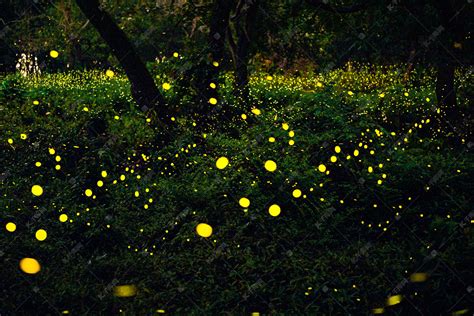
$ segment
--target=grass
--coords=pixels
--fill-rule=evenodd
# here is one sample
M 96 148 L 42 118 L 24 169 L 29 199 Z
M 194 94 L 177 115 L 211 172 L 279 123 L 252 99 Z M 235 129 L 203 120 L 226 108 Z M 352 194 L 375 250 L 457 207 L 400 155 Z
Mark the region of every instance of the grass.
M 402 67 L 360 67 L 352 71 L 336 69 L 322 75 L 310 74 L 302 77 L 257 73 L 250 80 L 250 101 L 255 107 L 244 120 L 238 107 L 235 115 L 224 117 L 218 107 L 211 112 L 219 118 L 209 131 L 200 130 L 189 114 L 174 117 L 167 132 L 160 129 L 132 104 L 127 80 L 119 73 L 111 78 L 100 70 L 49 74 L 33 79 L 10 75 L 3 79 L 0 91 L 1 211 L 2 302 L 0 312 L 11 314 L 46 313 L 97 314 L 124 313 L 128 315 L 161 313 L 196 314 L 364 314 L 383 311 L 392 314 L 461 312 L 472 305 L 472 297 L 466 292 L 472 281 L 472 219 L 473 157 L 469 134 L 453 138 L 446 127 L 436 124 L 434 82 L 430 70 L 414 72 L 410 81 L 404 83 Z M 172 88 L 162 92 L 176 105 L 191 112 L 194 105 L 172 77 L 157 72 L 158 83 L 170 82 Z M 17 267 L 24 256 L 39 260 L 42 271 L 31 276 Z M 467 106 L 470 75 L 458 74 L 460 107 Z M 231 79 L 226 74 L 219 101 L 222 107 L 236 107 L 230 93 Z M 211 238 L 199 237 L 195 230 L 198 223 L 208 223 L 214 229 Z M 267 210 L 272 203 L 281 206 L 281 215 L 273 218 Z M 216 160 L 224 155 L 231 163 L 222 170 L 216 169 Z M 170 133 L 172 141 L 164 146 L 158 140 L 161 132 Z M 33 184 L 41 185 L 45 192 L 37 198 L 30 191 Z M 276 161 L 277 169 L 272 173 L 263 168 L 266 160 Z M 38 241 L 34 234 L 39 228 L 48 231 L 46 240 Z M 238 204 L 242 196 L 251 200 L 247 210 Z M 17 224 L 14 233 L 3 229 L 8 222 Z M 429 276 L 424 282 L 415 282 L 418 272 Z M 133 296 L 120 298 L 120 289 Z M 59 221 L 60 214 L 67 214 L 67 222 Z

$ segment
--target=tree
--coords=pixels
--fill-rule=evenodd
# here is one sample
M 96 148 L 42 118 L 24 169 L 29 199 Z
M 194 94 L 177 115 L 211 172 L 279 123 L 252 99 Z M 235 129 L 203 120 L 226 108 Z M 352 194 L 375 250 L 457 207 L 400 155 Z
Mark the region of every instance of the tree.
M 117 25 L 108 13 L 101 8 L 98 0 L 76 0 L 77 5 L 95 28 L 110 48 L 124 70 L 131 84 L 131 93 L 134 99 L 144 112 L 151 108 L 155 111 L 159 119 L 163 120 L 167 117 L 165 109 L 165 100 L 156 86 L 152 76 L 137 53 L 134 47 L 125 34 Z

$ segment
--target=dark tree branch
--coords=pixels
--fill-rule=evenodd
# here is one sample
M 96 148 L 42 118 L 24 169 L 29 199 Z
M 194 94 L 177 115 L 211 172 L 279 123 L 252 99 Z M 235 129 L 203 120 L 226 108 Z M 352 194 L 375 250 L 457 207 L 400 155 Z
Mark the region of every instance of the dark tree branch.
M 164 99 L 155 84 L 153 78 L 140 58 L 132 44 L 124 33 L 117 25 L 108 13 L 101 8 L 98 0 L 76 0 L 77 4 L 83 13 L 108 45 L 124 70 L 131 84 L 131 92 L 133 97 L 143 111 L 151 108 L 155 111 L 159 119 L 164 119 L 166 115 L 164 107 L 165 103 Z

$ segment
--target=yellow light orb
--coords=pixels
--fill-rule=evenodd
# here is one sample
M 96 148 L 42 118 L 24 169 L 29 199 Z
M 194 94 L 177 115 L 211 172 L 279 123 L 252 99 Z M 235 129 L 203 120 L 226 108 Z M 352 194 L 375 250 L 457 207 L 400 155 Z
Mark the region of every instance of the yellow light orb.
M 205 223 L 201 223 L 196 226 L 196 233 L 200 236 L 206 238 L 210 237 L 212 234 L 213 230 L 211 226 Z
M 213 105 L 217 104 L 217 99 L 212 97 L 212 98 L 209 99 L 209 103 Z
M 114 296 L 119 297 L 131 297 L 136 295 L 137 291 L 137 289 L 135 285 L 118 285 L 120 286 L 115 286 L 113 290 Z
M 275 204 L 274 204 L 270 206 L 268 210 L 270 215 L 275 217 L 279 215 L 281 213 L 281 209 L 279 205 Z
M 335 149 L 334 149 L 336 153 L 340 153 L 341 151 L 341 147 L 339 146 L 335 146 Z
M 327 168 L 326 167 L 324 164 L 320 164 L 318 167 L 318 170 L 323 173 L 324 172 L 325 172 Z
M 265 169 L 270 172 L 274 172 L 277 168 L 277 164 L 273 161 L 271 160 L 267 160 L 264 165 Z
M 39 185 L 33 185 L 31 189 L 32 194 L 36 196 L 41 196 L 43 193 L 43 188 Z
M 242 197 L 239 201 L 239 205 L 244 208 L 248 208 L 250 205 L 250 200 L 248 198 L 244 197 Z
M 219 169 L 224 169 L 229 163 L 229 162 L 228 158 L 224 157 L 221 157 L 217 159 L 216 163 L 216 167 Z
M 334 163 L 337 161 L 337 157 L 335 156 L 331 156 L 330 159 L 331 162 Z
M 211 82 L 210 85 L 211 88 L 214 89 L 217 87 L 215 83 Z
M 107 77 L 112 78 L 114 76 L 114 72 L 112 71 L 113 70 L 107 69 L 105 74 L 106 74 Z
M 8 222 L 10 223 L 7 223 L 5 227 L 6 227 L 6 230 L 10 232 L 14 232 L 16 229 L 16 224 L 12 222 Z
M 302 193 L 303 192 L 299 189 L 294 189 L 296 190 L 293 190 L 292 194 L 294 198 L 298 198 L 301 197 Z
M 68 220 L 68 216 L 65 214 L 61 214 L 59 217 L 60 222 L 66 222 Z
M 21 270 L 25 273 L 30 274 L 34 274 L 38 273 L 41 269 L 41 267 L 39 263 L 36 259 L 32 258 L 24 258 L 20 260 L 19 266 Z
M 59 54 L 56 50 L 51 50 L 50 52 L 50 56 L 53 58 L 56 58 L 60 55 Z
M 85 194 L 87 197 L 91 197 L 93 193 L 91 189 L 87 189 L 85 190 Z
M 98 180 L 97 182 L 97 186 L 100 187 L 102 187 L 104 184 L 102 180 Z
M 168 83 L 163 83 L 162 86 L 164 90 L 169 90 L 171 87 L 172 86 Z
M 40 241 L 44 241 L 47 237 L 47 232 L 45 230 L 41 229 L 40 229 L 36 231 L 35 235 L 36 239 Z

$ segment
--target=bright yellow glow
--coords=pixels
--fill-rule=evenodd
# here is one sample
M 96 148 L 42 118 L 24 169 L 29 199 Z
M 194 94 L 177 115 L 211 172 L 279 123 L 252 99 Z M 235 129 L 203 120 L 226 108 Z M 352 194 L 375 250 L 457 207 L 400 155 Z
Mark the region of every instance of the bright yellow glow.
M 210 85 L 211 88 L 214 89 L 217 87 L 215 83 L 211 82 Z
M 217 104 L 217 99 L 212 97 L 212 98 L 209 99 L 209 103 L 213 105 Z
M 97 186 L 100 187 L 102 187 L 104 184 L 102 180 L 98 180 L 97 182 Z
M 334 163 L 337 161 L 337 157 L 335 156 L 331 156 L 330 159 L 331 162 Z
M 14 232 L 16 229 L 16 224 L 12 222 L 8 222 L 10 223 L 7 223 L 5 227 L 6 227 L 6 230 L 10 232 Z
M 38 273 L 41 269 L 41 267 L 39 263 L 36 259 L 32 258 L 23 258 L 22 260 L 21 258 L 19 265 L 21 270 L 25 273 L 30 274 L 34 274 Z
M 261 110 L 257 109 L 258 108 L 254 108 L 250 111 L 254 114 L 257 115 L 257 116 L 261 114 Z
M 265 169 L 270 172 L 274 172 L 277 168 L 277 164 L 273 161 L 271 160 L 267 160 L 264 165 Z
M 398 304 L 402 301 L 402 296 L 400 295 L 393 295 L 395 296 L 390 296 L 387 300 L 387 305 L 390 306 Z
M 112 78 L 114 76 L 114 72 L 112 71 L 113 70 L 107 69 L 105 74 L 106 74 L 107 77 Z
M 318 170 L 323 173 L 325 172 L 327 168 L 326 167 L 324 164 L 320 164 L 318 167 Z
M 91 197 L 93 193 L 91 189 L 87 189 L 85 190 L 85 194 L 87 197 Z
M 229 163 L 229 162 L 228 158 L 224 157 L 221 157 L 217 159 L 216 163 L 216 167 L 219 169 L 224 169 Z
M 50 52 L 50 56 L 53 58 L 56 58 L 60 55 L 59 54 L 56 50 L 51 50 Z
M 289 129 L 289 125 L 286 123 L 282 123 L 282 126 L 283 130 L 288 130 Z
M 114 296 L 119 297 L 131 297 L 136 295 L 137 291 L 137 289 L 135 285 L 118 285 L 120 286 L 115 286 L 113 290 Z
M 250 205 L 250 200 L 248 198 L 244 197 L 242 197 L 239 201 L 239 205 L 244 208 L 248 208 Z
M 353 153 L 353 154 L 356 158 L 359 154 L 359 152 L 356 148 Z
M 171 87 L 172 86 L 168 83 L 163 83 L 162 86 L 164 90 L 169 90 Z
M 268 211 L 270 215 L 275 217 L 279 215 L 281 213 L 281 209 L 279 205 L 275 204 L 274 204 L 270 206 Z
M 35 235 L 36 239 L 40 241 L 44 241 L 47 237 L 47 232 L 45 230 L 41 229 L 40 229 L 36 231 Z
M 36 196 L 41 196 L 43 193 L 43 188 L 39 185 L 33 185 L 31 189 L 32 194 Z
M 205 223 L 201 223 L 196 226 L 196 231 L 199 236 L 206 238 L 210 237 L 212 234 L 213 230 L 211 226 Z
M 292 194 L 294 198 L 298 198 L 301 197 L 302 193 L 303 192 L 299 189 L 294 189 L 296 190 L 293 190 Z
M 68 216 L 65 214 L 61 214 L 59 217 L 60 222 L 66 222 L 68 220 Z

